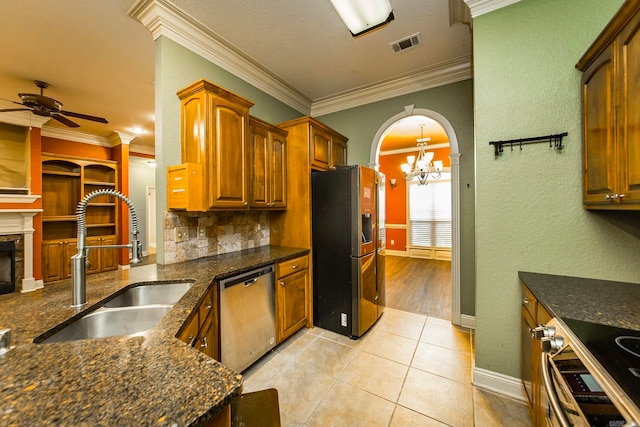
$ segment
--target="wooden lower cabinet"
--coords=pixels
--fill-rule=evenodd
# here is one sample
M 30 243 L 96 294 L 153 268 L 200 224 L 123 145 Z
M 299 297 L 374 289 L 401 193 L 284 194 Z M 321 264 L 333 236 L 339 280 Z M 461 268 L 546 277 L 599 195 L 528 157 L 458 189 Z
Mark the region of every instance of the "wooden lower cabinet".
M 77 243 L 76 239 L 66 239 L 64 240 L 43 241 L 43 250 L 43 282 L 49 282 L 61 280 L 71 277 L 71 256 L 77 253 Z
M 307 324 L 309 316 L 309 280 L 308 255 L 277 264 L 276 269 L 276 335 L 278 343 L 282 341 Z
M 195 309 L 192 317 L 188 319 L 176 336 L 182 341 L 204 353 L 216 360 L 220 360 L 219 337 L 218 290 L 217 285 L 212 285 L 198 305 Z
M 87 257 L 88 263 L 87 270 L 87 274 L 116 270 L 118 266 L 118 249 L 112 248 L 107 249 L 90 249 Z M 116 245 L 116 236 L 97 236 L 95 237 L 88 237 L 86 240 L 86 246 L 93 246 Z
M 521 321 L 521 376 L 523 385 L 525 389 L 529 405 L 530 412 L 534 425 L 538 427 L 546 427 L 545 407 L 546 405 L 542 400 L 544 386 L 542 381 L 541 364 L 542 352 L 541 341 L 533 335 L 533 330 L 537 327 L 545 324 L 552 318 L 545 309 L 544 309 L 523 283 L 522 288 L 523 300 Z

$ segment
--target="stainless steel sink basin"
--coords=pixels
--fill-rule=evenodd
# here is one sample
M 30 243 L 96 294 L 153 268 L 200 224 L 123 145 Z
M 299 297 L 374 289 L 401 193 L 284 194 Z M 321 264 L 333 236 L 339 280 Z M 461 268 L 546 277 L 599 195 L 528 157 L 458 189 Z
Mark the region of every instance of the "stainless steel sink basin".
M 124 336 L 141 334 L 155 326 L 171 309 L 173 305 L 146 305 L 140 306 L 109 308 L 101 308 L 80 318 L 41 342 L 46 343 L 70 341 L 115 336 Z
M 191 282 L 180 282 L 176 283 L 160 283 L 141 285 L 130 288 L 114 298 L 102 305 L 107 308 L 133 306 L 142 306 L 156 304 L 162 304 L 175 305 L 180 299 L 189 289 L 194 284 Z

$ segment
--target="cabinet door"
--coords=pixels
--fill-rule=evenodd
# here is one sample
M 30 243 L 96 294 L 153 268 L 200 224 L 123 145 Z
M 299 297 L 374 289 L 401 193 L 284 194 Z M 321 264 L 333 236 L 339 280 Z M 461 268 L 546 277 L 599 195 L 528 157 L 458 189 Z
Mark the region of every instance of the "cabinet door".
M 325 170 L 329 170 L 330 162 L 331 134 L 315 126 L 311 125 L 310 130 L 310 160 L 311 166 Z
M 347 165 L 347 148 L 346 141 L 339 137 L 334 135 L 332 138 L 331 151 L 331 161 L 330 168 L 334 168 L 337 166 L 343 166 Z
M 43 281 L 48 282 L 62 280 L 65 276 L 63 269 L 64 258 L 65 254 L 64 241 L 47 241 L 43 243 Z
M 187 323 L 177 336 L 177 338 L 186 343 L 190 346 L 195 346 L 198 338 L 199 326 L 200 326 L 199 321 L 198 313 L 196 312 L 194 316 Z
M 208 171 L 209 179 L 210 208 L 243 208 L 248 206 L 247 186 L 248 176 L 245 159 L 246 151 L 246 135 L 248 110 L 216 97 L 210 96 L 213 105 L 211 109 L 214 123 L 214 143 L 210 145 L 209 151 L 211 169 Z
M 631 204 L 640 204 L 640 104 L 637 99 L 640 94 L 640 64 L 638 60 L 640 56 L 640 15 L 636 15 L 619 36 L 619 61 L 621 70 L 618 76 L 620 101 L 618 124 L 619 133 L 620 177 L 619 193 L 624 196 L 620 201 L 621 205 Z
M 197 163 L 202 164 L 206 162 L 206 148 L 208 144 L 206 128 L 205 105 L 206 93 L 202 91 L 193 94 L 181 101 L 181 128 L 182 132 L 181 147 L 182 163 Z
M 277 322 L 277 327 L 278 343 L 288 337 L 305 325 L 308 316 L 307 307 L 308 270 L 302 270 L 280 279 L 276 287 L 278 309 Z
M 269 138 L 267 129 L 261 126 L 251 125 L 250 128 L 250 148 L 249 146 L 250 160 L 249 164 L 251 188 L 250 193 L 250 206 L 263 208 L 269 206 L 269 201 L 270 197 L 269 192 L 269 165 L 270 161 L 269 154 Z
M 100 258 L 102 249 L 90 249 L 87 256 L 88 265 L 86 271 L 87 274 L 97 273 L 101 271 Z M 87 237 L 86 240 L 86 246 L 101 246 L 101 237 Z
M 285 208 L 287 204 L 287 171 L 286 136 L 272 132 L 269 132 L 270 138 L 271 167 L 270 178 L 271 182 L 270 187 L 270 206 L 274 208 Z
M 536 361 L 534 352 L 537 342 L 531 335 L 531 330 L 536 326 L 534 320 L 524 306 L 522 307 L 521 328 L 521 376 L 523 385 L 528 399 L 530 412 L 536 426 L 535 413 L 534 409 L 538 399 L 534 395 L 538 389 L 534 387 L 534 379 L 538 376 Z
M 582 81 L 583 119 L 583 154 L 584 170 L 583 199 L 585 206 L 592 205 L 600 205 L 613 203 L 605 197 L 615 193 L 617 186 L 617 177 L 618 171 L 614 160 L 617 156 L 615 144 L 614 119 L 614 89 L 615 75 L 613 54 L 614 50 L 613 44 L 604 51 L 596 61 L 584 72 Z
M 101 271 L 106 271 L 117 270 L 118 266 L 118 249 L 100 249 L 100 257 Z M 102 236 L 100 245 L 113 245 L 117 244 L 116 240 L 116 236 Z

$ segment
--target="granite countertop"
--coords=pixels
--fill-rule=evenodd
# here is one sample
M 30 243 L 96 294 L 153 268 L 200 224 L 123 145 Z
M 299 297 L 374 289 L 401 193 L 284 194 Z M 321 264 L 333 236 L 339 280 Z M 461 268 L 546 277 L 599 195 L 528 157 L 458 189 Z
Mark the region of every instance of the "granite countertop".
M 519 277 L 543 306 L 553 317 L 568 318 L 634 330 L 640 330 L 640 284 L 574 277 L 526 272 L 519 272 Z
M 215 415 L 242 392 L 242 376 L 177 339 L 175 335 L 213 281 L 308 253 L 305 249 L 266 246 L 223 255 L 168 265 L 154 264 L 87 276 L 87 307 L 82 311 L 90 311 L 103 299 L 126 286 L 143 282 L 169 280 L 193 281 L 194 285 L 163 319 L 160 323 L 143 336 L 131 337 L 116 337 L 35 345 L 32 340 L 75 315 L 77 310 L 70 307 L 72 280 L 66 280 L 47 285 L 42 289 L 22 294 L 16 293 L 0 297 L 0 328 L 11 328 L 14 349 L 0 356 L 0 426 L 36 425 L 154 425 L 177 426 L 196 425 Z

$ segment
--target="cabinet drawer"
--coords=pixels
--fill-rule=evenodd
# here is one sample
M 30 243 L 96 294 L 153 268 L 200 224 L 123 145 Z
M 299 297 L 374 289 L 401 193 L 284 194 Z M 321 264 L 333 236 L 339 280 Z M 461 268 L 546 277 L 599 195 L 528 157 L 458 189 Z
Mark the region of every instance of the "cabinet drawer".
M 522 288 L 522 303 L 524 308 L 526 308 L 530 315 L 535 321 L 539 323 L 536 316 L 537 299 L 535 297 L 527 287 L 523 283 Z
M 201 326 L 204 323 L 208 316 L 214 309 L 214 288 L 211 288 L 206 294 L 200 303 L 198 308 L 199 312 L 199 317 Z
M 308 256 L 307 255 L 290 260 L 278 263 L 276 266 L 276 277 L 281 278 L 293 273 L 303 270 L 308 268 Z
M 167 199 L 169 209 L 177 209 L 191 211 L 204 211 L 202 201 L 203 197 L 202 188 L 203 188 L 202 175 L 202 165 L 194 163 L 186 163 L 167 167 Z

